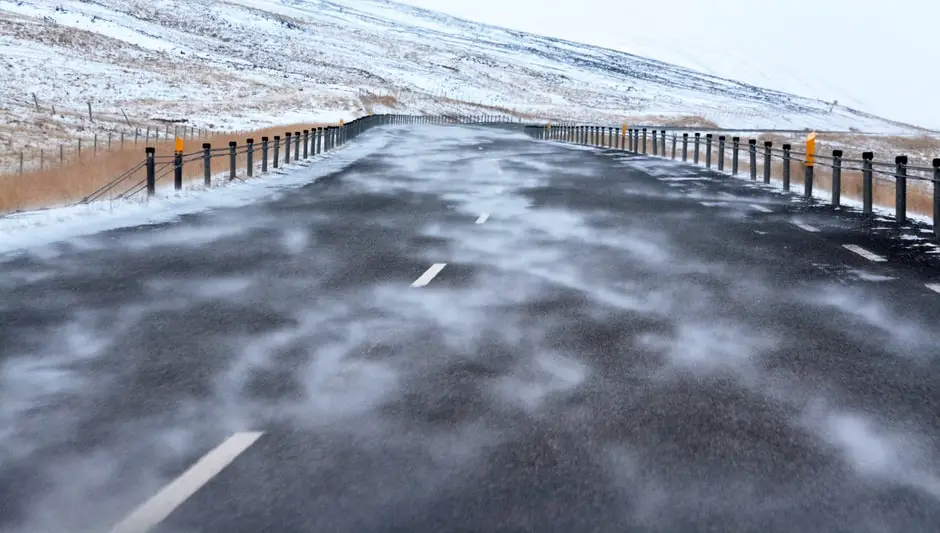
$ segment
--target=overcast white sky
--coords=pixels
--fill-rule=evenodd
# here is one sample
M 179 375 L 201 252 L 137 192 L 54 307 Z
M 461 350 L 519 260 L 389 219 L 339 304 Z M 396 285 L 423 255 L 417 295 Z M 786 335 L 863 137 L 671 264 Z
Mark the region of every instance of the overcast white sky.
M 559 1 L 555 0 L 399 0 L 410 4 L 481 22 L 625 51 L 768 87 L 846 104 L 886 117 L 940 129 L 940 0 L 789 0 L 780 3 L 763 0 L 675 0 L 664 2 L 628 0 Z

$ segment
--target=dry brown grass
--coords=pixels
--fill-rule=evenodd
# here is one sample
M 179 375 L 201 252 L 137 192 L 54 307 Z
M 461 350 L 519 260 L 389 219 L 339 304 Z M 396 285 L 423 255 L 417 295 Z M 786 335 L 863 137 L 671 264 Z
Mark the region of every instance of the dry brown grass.
M 664 124 L 667 127 L 694 127 L 706 129 L 713 129 L 718 128 L 718 125 L 714 122 L 699 115 L 690 115 L 688 116 L 676 117 L 666 120 Z
M 492 113 L 534 120 L 542 118 L 542 115 L 534 113 L 528 113 L 522 112 L 506 107 L 473 102 L 446 97 L 441 97 L 436 99 L 437 102 L 473 107 L 485 112 L 492 112 Z
M 96 154 L 86 151 L 79 157 L 75 155 L 61 166 L 27 172 L 20 175 L 0 176 L 0 212 L 5 213 L 78 201 L 145 160 L 144 145 L 117 147 Z M 293 133 L 325 124 L 292 124 L 233 135 L 215 135 L 185 141 L 185 153 L 199 152 L 204 142 L 211 143 L 214 148 L 227 147 L 230 141 L 235 141 L 242 147 L 248 138 L 254 138 L 257 144 L 264 135 L 273 138 L 276 134 L 283 138 L 286 131 Z M 184 165 L 184 181 L 202 179 L 203 172 L 201 160 Z M 174 142 L 152 142 L 159 162 L 165 161 L 167 156 L 173 156 Z M 145 178 L 145 171 L 140 169 L 128 178 L 122 185 L 115 188 L 114 192 L 119 193 Z M 228 159 L 213 159 L 213 173 L 228 168 Z M 237 159 L 237 167 L 244 170 L 247 165 L 247 154 L 240 154 Z M 165 176 L 157 185 L 173 180 L 172 176 Z M 283 148 L 280 156 L 283 162 Z M 158 176 L 161 167 L 158 163 Z
M 700 115 L 667 116 L 659 115 L 641 115 L 625 117 L 623 121 L 630 127 L 637 124 L 653 124 L 660 125 L 665 128 L 674 127 L 689 128 L 716 129 L 719 127 L 716 123 Z
M 379 105 L 396 110 L 399 104 L 398 100 L 395 96 L 389 95 L 380 96 L 374 95 L 365 95 L 360 97 L 364 110 L 369 114 L 373 113 L 374 106 Z

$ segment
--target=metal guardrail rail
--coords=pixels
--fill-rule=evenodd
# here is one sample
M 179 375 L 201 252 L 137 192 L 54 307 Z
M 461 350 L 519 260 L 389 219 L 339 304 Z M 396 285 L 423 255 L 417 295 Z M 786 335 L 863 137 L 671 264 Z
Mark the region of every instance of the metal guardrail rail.
M 940 242 L 940 158 L 933 159 L 932 166 L 911 165 L 907 155 L 897 155 L 893 162 L 875 161 L 873 152 L 863 152 L 860 158 L 845 157 L 844 150 L 833 150 L 831 155 L 817 154 L 815 147 L 815 131 L 808 136 L 803 152 L 788 144 L 774 147 L 772 141 L 765 141 L 760 151 L 756 139 L 748 139 L 744 146 L 739 136 L 733 136 L 730 140 L 732 175 L 739 174 L 741 148 L 746 145 L 751 180 L 757 180 L 758 154 L 763 158 L 763 183 L 771 183 L 773 160 L 783 161 L 781 181 L 785 190 L 791 190 L 791 162 L 801 163 L 803 170 L 803 197 L 813 198 L 815 167 L 823 167 L 831 171 L 832 182 L 830 203 L 834 206 L 841 206 L 842 175 L 843 171 L 856 171 L 862 173 L 862 196 L 863 212 L 870 215 L 873 211 L 874 181 L 875 176 L 893 179 L 895 188 L 895 220 L 900 226 L 908 222 L 908 182 L 913 181 L 932 183 L 933 228 L 936 238 Z M 555 140 L 592 146 L 617 149 L 637 154 L 667 157 L 667 139 L 671 139 L 671 159 L 678 160 L 677 147 L 681 146 L 681 161 L 690 162 L 690 144 L 693 151 L 691 158 L 693 164 L 699 165 L 704 145 L 704 166 L 712 169 L 713 151 L 717 141 L 717 171 L 724 171 L 724 159 L 729 140 L 726 136 L 697 132 L 690 136 L 688 132 L 683 132 L 680 137 L 673 128 L 621 127 L 590 125 L 561 125 L 542 124 L 527 126 L 526 131 L 537 139 Z M 770 130 L 777 134 L 784 130 Z

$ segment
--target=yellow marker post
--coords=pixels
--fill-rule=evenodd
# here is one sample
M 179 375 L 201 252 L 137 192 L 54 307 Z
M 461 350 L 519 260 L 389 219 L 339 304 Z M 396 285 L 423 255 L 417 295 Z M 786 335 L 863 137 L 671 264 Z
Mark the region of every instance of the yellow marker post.
M 805 166 L 814 166 L 815 159 L 816 145 L 816 132 L 812 132 L 807 136 L 806 143 L 806 149 Z
M 178 191 L 182 189 L 183 167 L 183 156 L 184 144 L 182 138 L 176 136 L 175 143 L 174 168 L 174 188 Z
M 807 136 L 806 143 L 806 152 L 804 173 L 804 196 L 811 199 L 813 192 L 814 168 L 816 146 L 816 132 L 812 132 Z
M 340 119 L 339 124 L 341 128 L 344 124 L 344 123 L 343 119 Z

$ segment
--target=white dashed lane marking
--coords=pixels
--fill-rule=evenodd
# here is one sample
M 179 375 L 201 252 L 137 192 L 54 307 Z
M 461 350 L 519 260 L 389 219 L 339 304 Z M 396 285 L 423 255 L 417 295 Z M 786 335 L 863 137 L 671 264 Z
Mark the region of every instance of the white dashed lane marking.
M 758 204 L 751 204 L 750 206 L 754 209 L 761 212 L 766 213 L 770 213 L 773 211 L 772 210 Z
M 844 244 L 843 247 L 871 261 L 876 262 L 886 262 L 885 258 L 871 252 L 859 246 L 850 244 Z
M 815 233 L 820 231 L 816 228 L 810 225 L 798 222 L 792 222 L 793 225 L 805 231 Z
M 481 224 L 485 223 L 488 219 L 489 218 L 489 214 L 488 213 L 484 213 L 479 216 L 475 223 L 477 224 Z
M 110 533 L 146 533 L 159 524 L 178 507 L 232 462 L 258 439 L 262 436 L 263 432 L 242 432 L 233 435 L 203 457 L 180 476 L 135 510 L 113 528 Z
M 414 282 L 412 283 L 411 287 L 423 287 L 429 284 L 445 267 L 447 263 L 435 263 Z
M 940 293 L 940 283 L 936 283 L 934 284 L 926 284 L 926 287 L 931 290 L 937 293 Z

